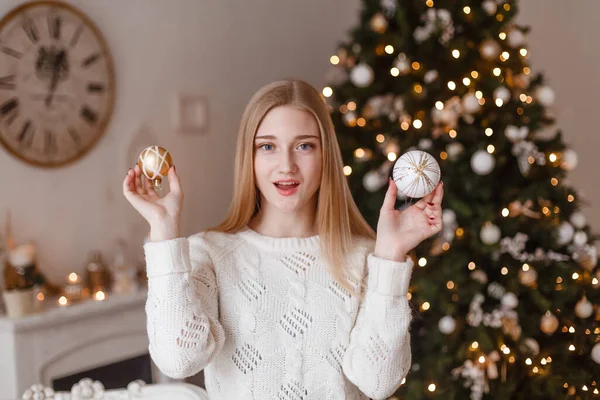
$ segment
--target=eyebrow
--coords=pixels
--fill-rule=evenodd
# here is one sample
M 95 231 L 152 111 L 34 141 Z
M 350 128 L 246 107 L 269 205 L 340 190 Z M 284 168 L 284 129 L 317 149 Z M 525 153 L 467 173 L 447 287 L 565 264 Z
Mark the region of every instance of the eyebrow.
M 320 137 L 315 135 L 300 135 L 293 138 L 296 140 L 309 139 L 313 138 L 316 139 L 320 139 Z M 265 135 L 261 136 L 256 136 L 255 139 L 262 139 L 275 140 L 277 139 L 276 136 L 272 135 Z

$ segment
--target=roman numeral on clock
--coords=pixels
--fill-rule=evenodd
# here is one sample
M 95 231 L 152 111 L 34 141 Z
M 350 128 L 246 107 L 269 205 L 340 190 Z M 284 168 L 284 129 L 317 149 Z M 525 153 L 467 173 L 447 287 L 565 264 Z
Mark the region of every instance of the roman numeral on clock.
M 56 40 L 60 39 L 61 27 L 61 20 L 59 16 L 50 14 L 48 17 L 48 28 L 50 37 Z
M 15 75 L 6 75 L 8 76 L 0 77 L 0 89 L 7 90 L 14 90 L 16 85 L 15 84 Z
M 54 154 L 56 153 L 58 149 L 55 135 L 50 131 L 45 131 L 44 146 L 44 152 L 48 154 Z
M 38 40 L 39 37 L 37 29 L 33 22 L 30 18 L 26 17 L 25 17 L 21 25 L 31 42 L 35 44 Z
M 21 143 L 21 145 L 27 147 L 31 147 L 31 143 L 32 144 L 35 131 L 32 125 L 31 120 L 26 120 L 28 121 L 25 121 L 21 130 L 21 132 L 18 137 L 18 139 Z
M 97 113 L 91 109 L 87 106 L 83 106 L 80 112 L 81 117 L 85 119 L 90 125 L 94 125 L 97 121 L 98 117 Z
M 19 105 L 19 101 L 15 98 L 13 98 L 8 100 L 0 106 L 0 113 L 4 116 L 5 116 L 9 114 L 14 110 L 16 110 Z

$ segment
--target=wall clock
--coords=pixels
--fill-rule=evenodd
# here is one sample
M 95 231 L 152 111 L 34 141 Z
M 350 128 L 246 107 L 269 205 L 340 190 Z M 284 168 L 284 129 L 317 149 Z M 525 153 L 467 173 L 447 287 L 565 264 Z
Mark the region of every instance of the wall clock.
M 74 161 L 88 152 L 103 134 L 113 110 L 115 91 L 114 68 L 112 59 L 103 36 L 90 19 L 75 7 L 56 1 L 36 1 L 18 6 L 0 20 L 0 143 L 11 153 L 27 163 L 43 167 L 58 167 Z

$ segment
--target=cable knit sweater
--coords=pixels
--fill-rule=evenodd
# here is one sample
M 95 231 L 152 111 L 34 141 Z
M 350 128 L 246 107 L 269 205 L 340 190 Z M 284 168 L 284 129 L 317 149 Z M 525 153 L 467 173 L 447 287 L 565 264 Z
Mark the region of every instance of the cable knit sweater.
M 375 257 L 372 253 L 373 241 L 359 239 L 347 259 L 350 267 L 364 279 L 366 291 L 362 302 L 333 280 L 320 256 L 320 240 L 318 236 L 306 238 L 272 238 L 246 228 L 235 234 L 204 232 L 189 237 L 144 244 L 149 290 L 146 306 L 149 349 L 152 359 L 163 373 L 174 378 L 183 378 L 205 370 L 206 387 L 211 400 L 232 399 L 258 399 L 305 400 L 387 398 L 399 387 L 411 364 L 409 325 L 412 314 L 406 297 L 413 264 L 411 260 L 396 262 Z M 350 284 L 357 289 L 361 283 L 350 277 Z

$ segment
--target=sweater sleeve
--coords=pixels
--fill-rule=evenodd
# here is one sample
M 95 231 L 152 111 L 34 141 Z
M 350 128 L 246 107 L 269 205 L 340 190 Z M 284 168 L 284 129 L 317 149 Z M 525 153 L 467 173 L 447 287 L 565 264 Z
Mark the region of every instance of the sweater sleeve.
M 411 311 L 406 294 L 407 294 L 413 265 L 412 259 L 407 258 L 406 262 L 398 262 L 382 259 L 370 254 L 367 257 L 367 280 L 366 293 L 359 309 L 355 324 L 351 331 L 349 345 L 343 360 L 343 370 L 347 378 L 352 382 L 365 394 L 374 399 L 384 399 L 393 394 L 401 384 L 411 367 L 411 351 L 409 327 L 411 319 Z
M 189 238 L 180 238 L 158 242 L 147 242 L 144 246 L 147 267 L 148 285 L 148 297 L 146 302 L 147 328 L 149 339 L 149 352 L 155 364 L 166 376 L 179 379 L 196 374 L 212 361 L 224 344 L 225 334 L 218 318 L 218 289 L 213 265 L 202 233 Z

